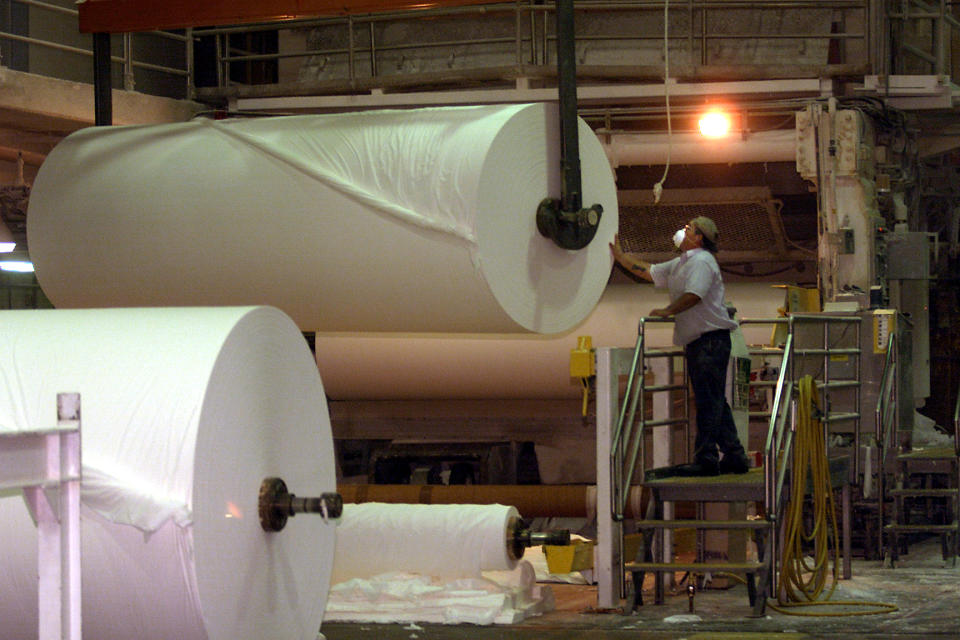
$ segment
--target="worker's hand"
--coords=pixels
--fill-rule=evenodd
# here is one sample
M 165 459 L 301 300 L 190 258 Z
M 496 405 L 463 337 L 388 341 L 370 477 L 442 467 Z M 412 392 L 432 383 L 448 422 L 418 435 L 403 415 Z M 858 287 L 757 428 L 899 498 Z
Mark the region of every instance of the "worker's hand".
M 619 238 L 618 233 L 609 245 L 613 257 L 617 262 L 625 254 L 623 252 L 619 242 Z
M 654 309 L 650 311 L 650 316 L 661 317 L 668 317 L 672 314 L 665 308 L 657 308 L 659 309 Z

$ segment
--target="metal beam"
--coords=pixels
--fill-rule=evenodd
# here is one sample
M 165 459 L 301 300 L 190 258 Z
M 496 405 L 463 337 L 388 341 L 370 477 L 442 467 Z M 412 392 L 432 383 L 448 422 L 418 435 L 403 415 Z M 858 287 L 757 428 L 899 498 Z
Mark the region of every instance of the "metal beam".
M 96 32 L 93 36 L 93 49 L 95 122 L 96 126 L 108 126 L 113 124 L 111 61 L 111 50 L 110 33 Z
M 489 0 L 220 0 L 200 2 L 193 0 L 86 0 L 78 4 L 80 31 L 86 33 L 119 33 L 280 21 L 327 16 L 483 4 L 492 4 Z

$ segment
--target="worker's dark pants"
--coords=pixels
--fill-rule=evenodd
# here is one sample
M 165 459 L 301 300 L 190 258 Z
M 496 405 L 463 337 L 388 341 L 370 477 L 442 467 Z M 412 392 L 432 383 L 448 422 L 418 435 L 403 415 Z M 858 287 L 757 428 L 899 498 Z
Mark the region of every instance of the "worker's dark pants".
M 725 393 L 728 363 L 731 349 L 730 331 L 718 330 L 705 333 L 685 347 L 687 369 L 695 397 L 697 431 L 695 443 L 694 462 L 706 465 L 717 465 L 719 458 L 718 450 L 726 455 L 744 457 L 744 449 L 738 438 L 736 427 Z

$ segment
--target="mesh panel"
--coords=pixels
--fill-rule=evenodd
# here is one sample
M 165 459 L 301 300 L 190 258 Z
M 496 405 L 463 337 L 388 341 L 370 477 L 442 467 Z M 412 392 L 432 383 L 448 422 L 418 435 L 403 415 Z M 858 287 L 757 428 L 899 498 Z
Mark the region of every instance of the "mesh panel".
M 755 251 L 767 253 L 776 251 L 777 239 L 771 226 L 769 211 L 763 203 L 755 202 L 712 204 L 705 203 L 689 204 L 628 205 L 620 207 L 620 239 L 623 247 L 627 252 L 646 253 L 670 252 L 675 250 L 672 240 L 673 233 L 695 217 L 704 216 L 712 218 L 720 232 L 718 245 L 721 251 Z
M 717 259 L 735 262 L 796 260 L 796 252 L 789 248 L 780 213 L 781 202 L 772 197 L 768 187 L 726 187 L 720 188 L 673 189 L 663 191 L 661 201 L 654 205 L 652 192 L 648 190 L 625 190 L 620 192 L 620 241 L 625 251 L 645 255 L 653 261 L 661 261 L 677 254 L 672 242 L 674 233 L 696 217 L 705 216 L 713 219 L 719 231 Z

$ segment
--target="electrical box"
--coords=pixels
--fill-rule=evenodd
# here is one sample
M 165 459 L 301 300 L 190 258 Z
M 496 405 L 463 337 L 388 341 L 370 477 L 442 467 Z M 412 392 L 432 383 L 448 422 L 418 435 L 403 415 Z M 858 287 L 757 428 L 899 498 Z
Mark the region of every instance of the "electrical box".
M 886 353 L 888 348 L 890 334 L 896 331 L 896 310 L 892 309 L 878 309 L 873 311 L 873 341 L 873 352 L 877 354 Z
M 785 298 L 784 305 L 781 309 L 781 315 L 787 315 L 791 313 L 819 313 L 821 309 L 819 289 L 802 287 L 790 285 L 772 285 L 776 288 L 781 288 L 785 290 Z M 778 323 L 774 327 L 771 339 L 771 345 L 782 345 L 786 340 L 788 329 L 786 324 Z
M 841 228 L 840 231 L 841 236 L 840 253 L 846 255 L 851 255 L 855 253 L 855 234 L 853 228 Z

